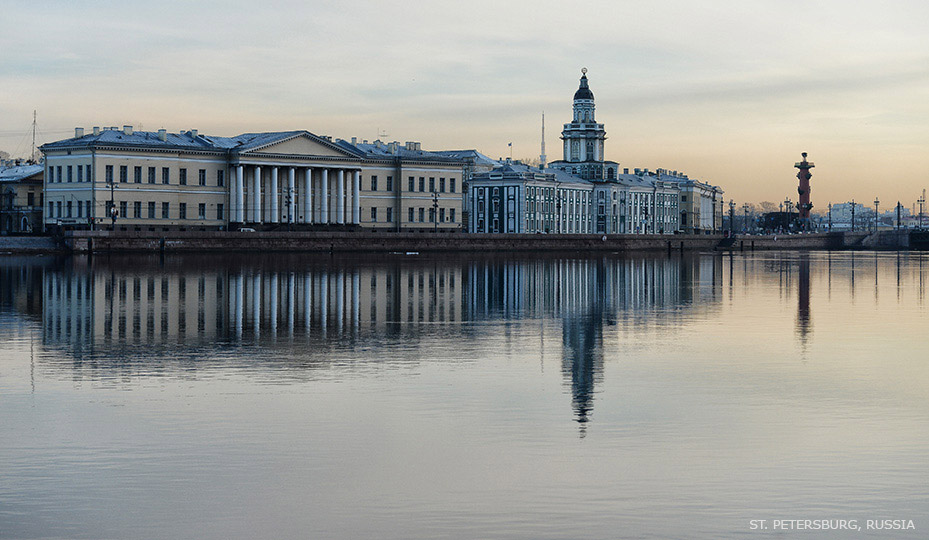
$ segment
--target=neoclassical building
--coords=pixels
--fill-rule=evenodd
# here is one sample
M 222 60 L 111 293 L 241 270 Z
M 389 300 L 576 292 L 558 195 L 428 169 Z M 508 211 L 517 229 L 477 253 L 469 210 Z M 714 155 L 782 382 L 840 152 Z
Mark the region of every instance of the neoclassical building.
M 459 229 L 463 162 L 420 150 L 417 143 L 408 143 L 401 149 L 398 143 L 357 144 L 315 135 L 307 131 L 248 133 L 232 137 L 207 136 L 193 130 L 177 133 L 135 131 L 130 125 L 122 128 L 95 128 L 88 134 L 78 127 L 73 138 L 42 145 L 45 159 L 45 229 L 73 229 L 105 226 L 125 230 L 156 230 L 250 228 L 380 228 L 400 230 Z
M 620 173 L 619 163 L 604 159 L 605 124 L 596 122 L 594 98 L 584 68 L 578 89 L 573 96 L 573 120 L 565 124 L 562 133 L 564 158 L 546 165 L 542 156 L 541 168 L 535 169 L 516 163 L 501 163 L 495 170 L 472 175 L 465 204 L 470 230 L 476 232 L 516 233 L 520 232 L 618 234 L 656 234 L 716 232 L 721 230 L 723 193 L 720 188 L 692 179 L 676 171 L 623 168 Z
M 43 179 L 43 165 L 31 162 L 13 161 L 0 163 L 0 235 L 27 234 L 40 232 L 42 228 L 43 193 L 42 189 Z

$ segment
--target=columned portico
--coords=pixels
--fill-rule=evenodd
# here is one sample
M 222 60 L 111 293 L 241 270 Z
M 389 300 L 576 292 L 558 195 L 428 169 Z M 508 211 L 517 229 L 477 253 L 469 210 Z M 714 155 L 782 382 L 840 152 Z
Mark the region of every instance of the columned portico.
M 337 220 L 337 224 L 345 224 L 345 210 L 346 206 L 345 193 L 345 175 L 343 169 L 338 169 L 337 180 L 336 210 Z
M 352 194 L 352 224 L 360 224 L 360 171 L 357 170 L 353 171 Z
M 261 200 L 261 166 L 255 166 L 253 173 L 253 184 L 251 197 L 252 213 L 252 221 L 255 223 L 262 223 L 261 211 L 262 207 Z
M 276 224 L 286 222 L 308 224 L 350 224 L 357 225 L 361 223 L 361 171 L 353 168 L 292 166 L 285 164 L 237 164 L 234 170 L 234 179 L 230 186 L 230 223 Z M 286 179 L 280 179 L 281 168 L 286 168 Z M 302 170 L 302 182 L 298 180 L 299 170 Z M 269 177 L 266 184 L 262 172 Z M 270 173 L 262 171 L 270 167 Z
M 245 221 L 244 198 L 244 166 L 239 164 L 236 170 L 235 191 L 235 195 L 233 215 L 233 221 L 236 222 L 241 223 Z
M 270 220 L 269 218 L 270 223 L 277 223 L 280 221 L 279 200 L 279 182 L 278 175 L 279 167 L 271 167 L 271 178 L 270 193 L 268 194 L 270 205 Z
M 328 196 L 329 188 L 328 169 L 321 169 L 321 184 L 320 207 L 321 211 L 320 219 L 320 223 L 329 223 L 329 194 Z

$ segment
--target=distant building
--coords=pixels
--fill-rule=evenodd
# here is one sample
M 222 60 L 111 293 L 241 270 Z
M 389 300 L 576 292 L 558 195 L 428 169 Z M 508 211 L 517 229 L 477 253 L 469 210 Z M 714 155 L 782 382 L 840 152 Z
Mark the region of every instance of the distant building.
M 0 163 L 0 234 L 5 235 L 37 233 L 42 231 L 42 211 L 44 204 L 44 197 L 42 188 L 44 167 L 40 164 L 18 161 Z
M 418 143 L 351 143 L 300 131 L 248 133 L 232 137 L 205 136 L 194 130 L 179 133 L 135 131 L 130 125 L 122 128 L 94 128 L 91 135 L 78 127 L 73 138 L 42 145 L 45 156 L 45 228 L 80 229 L 103 226 L 124 230 L 202 230 L 246 227 L 269 230 L 345 227 L 396 230 L 459 229 L 465 161 L 420 150 Z

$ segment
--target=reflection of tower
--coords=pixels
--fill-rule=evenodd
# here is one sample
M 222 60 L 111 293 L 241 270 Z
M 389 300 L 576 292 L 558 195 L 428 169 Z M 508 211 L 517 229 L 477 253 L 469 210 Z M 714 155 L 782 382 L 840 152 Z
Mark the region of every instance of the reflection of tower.
M 603 365 L 603 305 L 602 300 L 606 292 L 606 267 L 602 260 L 596 264 L 582 265 L 573 274 L 576 283 L 566 282 L 567 287 L 577 286 L 575 294 L 580 301 L 576 305 L 579 309 L 567 310 L 563 321 L 563 348 L 562 371 L 566 378 L 570 379 L 573 406 L 582 438 L 586 433 L 586 425 L 592 413 L 594 396 L 596 383 L 602 381 Z
M 798 206 L 800 223 L 802 230 L 810 230 L 810 211 L 813 206 L 810 201 L 810 182 L 811 174 L 809 169 L 814 167 L 813 163 L 807 161 L 807 152 L 802 152 L 802 161 L 795 163 L 795 167 L 799 169 L 797 176 L 799 180 L 799 184 L 798 188 L 799 198 Z M 785 209 L 789 212 L 791 210 Z
M 811 318 L 810 307 L 810 262 L 808 253 L 800 253 L 799 258 L 798 297 L 797 326 L 797 331 L 802 345 L 805 347 L 809 335 Z

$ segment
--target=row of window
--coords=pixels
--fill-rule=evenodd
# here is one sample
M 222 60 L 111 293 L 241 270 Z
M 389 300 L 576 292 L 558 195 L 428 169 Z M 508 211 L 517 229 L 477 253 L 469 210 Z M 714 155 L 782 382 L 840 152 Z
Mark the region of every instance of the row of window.
M 119 183 L 129 183 L 129 168 L 126 164 L 119 166 Z M 132 179 L 133 183 L 138 184 L 143 183 L 143 166 L 134 166 Z M 171 167 L 161 167 L 161 184 L 166 185 L 171 183 Z M 188 185 L 188 168 L 180 168 L 178 171 L 178 185 Z M 207 169 L 198 169 L 197 178 L 197 185 L 202 186 L 207 186 Z M 156 178 L 157 168 L 150 165 L 147 169 L 147 184 L 156 184 Z M 215 183 L 216 187 L 224 187 L 225 183 L 225 171 L 221 169 L 216 170 Z M 114 183 L 114 165 L 105 165 L 105 181 L 108 183 Z
M 177 216 L 172 216 L 171 206 L 170 202 L 160 202 L 160 216 L 158 211 L 158 203 L 152 201 L 146 202 L 143 213 L 143 201 L 133 201 L 132 206 L 132 219 L 188 219 L 187 203 L 178 203 Z M 92 210 L 92 201 L 48 201 L 48 213 L 50 218 L 87 218 L 94 217 Z M 129 201 L 119 201 L 117 218 L 121 217 L 129 218 Z M 198 202 L 197 209 L 197 219 L 207 219 L 207 204 Z M 215 213 L 215 220 L 225 220 L 224 203 L 216 204 Z M 110 216 L 110 204 L 108 200 L 105 216 Z
M 457 193 L 457 178 L 448 178 L 448 184 L 446 184 L 446 178 L 440 176 L 437 180 L 435 177 L 428 177 L 428 192 L 433 193 L 445 193 L 448 186 L 448 193 Z M 418 184 L 416 177 L 408 176 L 408 192 L 414 192 L 416 191 L 425 193 L 427 185 L 426 181 L 426 177 L 418 177 Z M 376 191 L 377 183 L 377 177 L 372 175 L 372 191 Z M 387 177 L 387 191 L 392 191 L 392 182 L 391 177 Z
M 57 183 L 88 182 L 92 181 L 91 167 L 90 163 L 85 165 L 49 166 L 47 170 L 48 183 Z
M 415 208 L 410 207 L 408 210 L 408 222 L 413 223 L 426 223 L 426 213 L 427 209 L 425 207 Z M 448 209 L 448 214 L 446 214 L 446 208 L 438 208 L 438 223 L 444 223 L 449 222 L 454 223 L 456 220 L 456 215 L 455 208 Z M 436 208 L 428 208 L 428 223 L 436 223 Z M 372 221 L 376 221 L 374 214 L 372 214 Z M 388 217 L 390 214 L 388 208 Z M 448 218 L 446 221 L 446 215 Z

